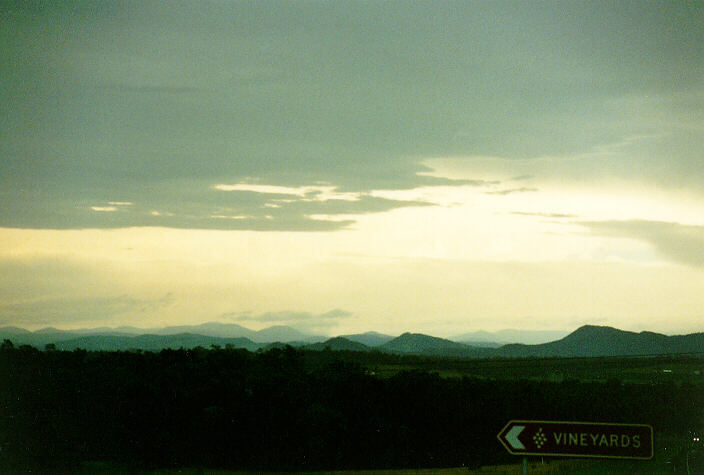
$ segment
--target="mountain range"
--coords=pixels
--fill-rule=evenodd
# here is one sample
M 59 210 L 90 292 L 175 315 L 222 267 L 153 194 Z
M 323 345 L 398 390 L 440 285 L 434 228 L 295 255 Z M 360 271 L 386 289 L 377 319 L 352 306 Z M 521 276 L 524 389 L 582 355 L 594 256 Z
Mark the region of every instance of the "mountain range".
M 187 333 L 212 337 L 225 338 L 246 338 L 256 343 L 281 342 L 313 342 L 322 341 L 327 337 L 307 334 L 287 326 L 273 326 L 257 331 L 232 323 L 207 322 L 199 325 L 186 325 L 144 329 L 135 327 L 125 326 L 114 328 L 107 327 L 62 331 L 51 327 L 35 331 L 34 333 L 69 333 L 87 335 L 114 335 L 118 336 L 151 334 L 156 335 L 175 335 Z
M 405 333 L 397 337 L 374 332 L 347 335 L 330 338 L 307 334 L 286 326 L 276 326 L 256 331 L 238 325 L 211 322 L 198 325 L 141 329 L 133 327 L 99 328 L 66 331 L 50 327 L 32 332 L 18 327 L 0 327 L 0 340 L 9 340 L 15 345 L 30 345 L 41 349 L 52 343 L 57 350 L 72 350 L 76 348 L 108 351 L 141 349 L 147 351 L 158 351 L 165 348 L 223 347 L 242 348 L 250 351 L 290 345 L 311 350 L 379 351 L 388 353 L 462 358 L 521 357 L 584 357 L 607 356 L 635 356 L 663 354 L 704 353 L 704 333 L 671 336 L 645 331 L 637 333 L 604 326 L 586 325 L 563 337 L 546 343 L 532 344 L 513 343 L 505 344 L 483 339 L 494 334 L 477 332 L 456 337 L 464 339 L 468 335 L 481 337 L 481 342 L 473 344 L 416 333 Z M 504 331 L 504 335 L 518 335 Z M 533 332 L 532 339 L 539 333 Z
M 496 347 L 511 343 L 538 344 L 554 341 L 566 336 L 568 332 L 564 331 L 517 330 L 515 329 L 504 329 L 495 332 L 477 331 L 462 334 L 450 337 L 450 340 L 463 343 L 474 346 L 483 346 Z

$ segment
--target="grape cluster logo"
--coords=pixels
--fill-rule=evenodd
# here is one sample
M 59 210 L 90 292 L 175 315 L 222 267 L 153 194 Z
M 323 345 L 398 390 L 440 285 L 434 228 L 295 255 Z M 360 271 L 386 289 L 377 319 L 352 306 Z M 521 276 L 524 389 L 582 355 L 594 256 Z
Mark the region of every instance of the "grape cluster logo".
M 547 436 L 544 433 L 542 427 L 540 427 L 533 437 L 533 441 L 535 442 L 537 448 L 540 450 L 547 440 Z

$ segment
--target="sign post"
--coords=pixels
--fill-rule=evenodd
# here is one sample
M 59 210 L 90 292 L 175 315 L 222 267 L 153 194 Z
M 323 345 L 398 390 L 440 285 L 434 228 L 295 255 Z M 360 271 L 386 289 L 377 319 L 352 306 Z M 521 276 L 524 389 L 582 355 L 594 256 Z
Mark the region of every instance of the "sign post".
M 497 436 L 502 445 L 513 455 L 522 455 L 611 458 L 616 459 L 636 459 L 647 460 L 653 458 L 653 431 L 650 425 L 634 424 L 552 421 L 513 420 L 507 423 Z

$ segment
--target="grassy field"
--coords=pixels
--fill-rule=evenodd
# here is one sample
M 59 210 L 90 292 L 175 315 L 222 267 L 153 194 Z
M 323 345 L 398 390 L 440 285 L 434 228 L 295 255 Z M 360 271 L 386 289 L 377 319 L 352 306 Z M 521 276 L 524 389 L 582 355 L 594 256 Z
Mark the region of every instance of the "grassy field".
M 436 372 L 442 377 L 474 377 L 490 379 L 525 379 L 545 381 L 562 381 L 568 379 L 575 379 L 585 381 L 605 381 L 616 379 L 626 383 L 700 383 L 704 382 L 704 358 L 689 356 L 662 357 L 562 358 L 493 359 L 479 360 L 462 360 L 435 358 L 395 364 L 377 364 L 368 365 L 368 369 L 381 377 L 389 377 L 402 371 L 418 370 Z
M 365 352 L 299 351 L 289 347 L 261 353 L 227 350 L 176 351 L 155 353 L 37 351 L 25 348 L 0 351 L 0 418 L 0 473 L 6 468 L 44 473 L 53 467 L 71 473 L 238 473 L 217 468 L 300 471 L 349 468 L 406 468 L 400 471 L 358 473 L 454 473 L 458 471 L 476 473 L 521 473 L 521 457 L 509 455 L 496 438 L 502 427 L 511 419 L 642 423 L 654 427 L 654 459 L 646 461 L 530 457 L 530 473 L 688 473 L 704 473 L 704 446 L 697 440 L 704 433 L 702 368 L 704 360 L 693 356 L 635 358 L 555 358 L 467 360 L 404 356 Z
M 686 473 L 685 467 L 674 467 L 659 460 L 647 461 L 573 459 L 542 458 L 528 458 L 528 474 L 567 474 L 588 475 L 646 473 L 652 474 L 677 472 Z M 464 467 L 419 469 L 335 471 L 327 472 L 299 472 L 314 475 L 323 474 L 346 475 L 424 475 L 437 474 L 441 475 L 460 474 L 481 474 L 508 475 L 521 474 L 523 469 L 521 459 L 517 456 L 517 463 L 511 464 L 487 466 L 471 470 Z M 197 468 L 163 469 L 136 471 L 132 469 L 124 468 L 108 463 L 87 463 L 76 473 L 85 474 L 108 474 L 167 475 L 177 474 L 184 475 L 218 475 L 260 473 L 256 472 L 220 470 Z

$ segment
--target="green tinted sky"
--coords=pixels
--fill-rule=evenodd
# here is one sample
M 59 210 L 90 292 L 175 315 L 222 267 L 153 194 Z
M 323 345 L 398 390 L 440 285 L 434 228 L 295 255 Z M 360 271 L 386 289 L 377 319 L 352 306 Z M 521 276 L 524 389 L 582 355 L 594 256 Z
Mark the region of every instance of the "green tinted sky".
M 280 315 L 280 322 L 326 332 L 373 329 L 395 332 L 412 329 L 445 333 L 506 327 L 568 329 L 585 322 L 676 332 L 699 330 L 704 289 L 704 5 L 700 2 L 186 2 L 8 2 L 0 7 L 0 222 L 2 228 L 0 323 L 31 325 L 151 324 L 229 320 L 256 326 Z

